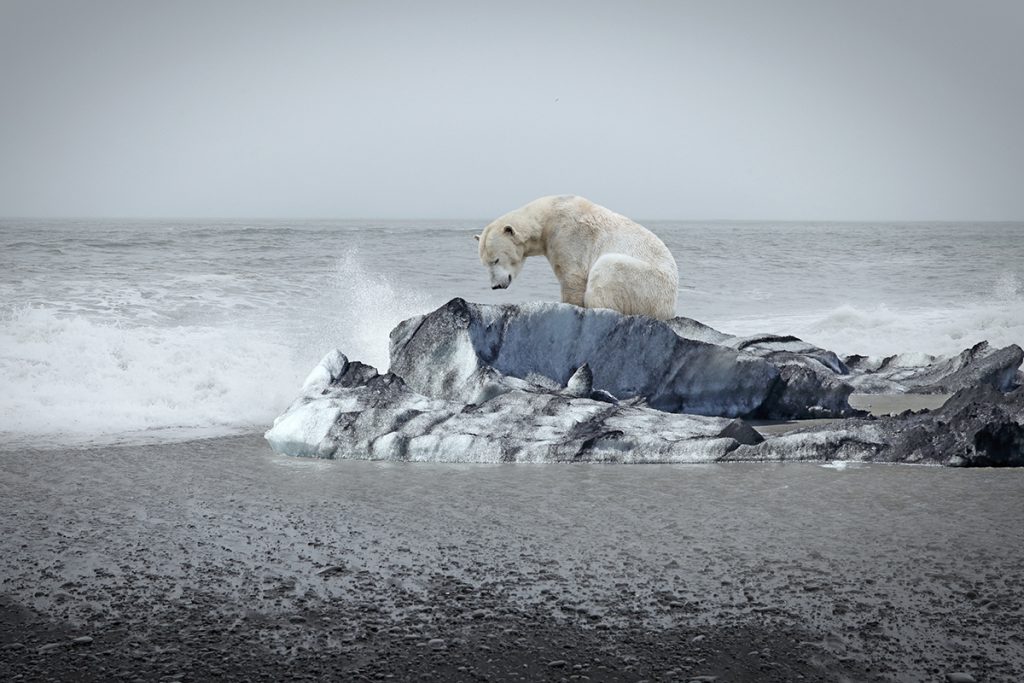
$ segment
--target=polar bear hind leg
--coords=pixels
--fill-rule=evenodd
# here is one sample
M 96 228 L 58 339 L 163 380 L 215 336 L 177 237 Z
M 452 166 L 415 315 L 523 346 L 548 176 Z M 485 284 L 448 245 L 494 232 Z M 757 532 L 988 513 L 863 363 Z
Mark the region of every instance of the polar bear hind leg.
M 675 297 L 677 284 L 669 280 L 663 272 L 643 261 L 624 254 L 609 253 L 599 257 L 590 270 L 584 297 L 584 306 L 588 308 L 609 308 L 628 315 L 644 315 L 660 319 L 667 319 L 675 316 Z

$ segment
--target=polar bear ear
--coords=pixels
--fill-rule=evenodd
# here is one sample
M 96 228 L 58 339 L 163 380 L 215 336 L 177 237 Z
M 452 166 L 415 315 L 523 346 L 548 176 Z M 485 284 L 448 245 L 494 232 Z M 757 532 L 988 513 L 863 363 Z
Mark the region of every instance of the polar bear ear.
M 515 238 L 517 234 L 514 228 L 510 225 L 505 225 L 503 229 L 503 233 L 508 236 Z
M 480 236 L 481 235 L 477 234 L 473 236 L 476 241 L 480 241 Z

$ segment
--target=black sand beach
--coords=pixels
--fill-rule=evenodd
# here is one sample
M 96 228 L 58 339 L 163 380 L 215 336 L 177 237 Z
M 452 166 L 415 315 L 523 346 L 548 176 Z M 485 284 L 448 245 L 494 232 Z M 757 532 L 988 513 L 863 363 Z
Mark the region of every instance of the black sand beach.
M 1024 637 L 1022 633 L 1024 473 L 1019 470 L 960 470 L 907 466 L 731 465 L 683 466 L 410 464 L 304 460 L 274 456 L 258 435 L 168 445 L 1 453 L 0 680 L 286 680 L 290 679 L 505 680 L 943 680 L 951 673 L 966 673 L 978 681 L 1018 681 L 1024 668 Z

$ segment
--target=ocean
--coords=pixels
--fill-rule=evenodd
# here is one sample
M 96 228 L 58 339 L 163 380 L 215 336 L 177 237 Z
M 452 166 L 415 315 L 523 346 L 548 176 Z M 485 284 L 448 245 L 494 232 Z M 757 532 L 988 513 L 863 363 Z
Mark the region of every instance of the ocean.
M 491 304 L 558 299 L 558 285 L 545 259 L 531 259 L 509 290 L 491 291 L 472 236 L 488 221 L 41 220 L 0 220 L 0 423 L 0 443 L 6 447 L 62 448 L 92 445 L 174 441 L 263 431 L 294 397 L 308 371 L 333 347 L 384 370 L 388 363 L 388 332 L 399 320 L 431 310 L 453 297 Z M 887 355 L 900 352 L 951 355 L 984 339 L 997 346 L 1024 341 L 1024 223 L 809 223 L 645 221 L 671 248 L 680 268 L 679 313 L 734 334 L 769 332 L 792 334 L 842 354 Z

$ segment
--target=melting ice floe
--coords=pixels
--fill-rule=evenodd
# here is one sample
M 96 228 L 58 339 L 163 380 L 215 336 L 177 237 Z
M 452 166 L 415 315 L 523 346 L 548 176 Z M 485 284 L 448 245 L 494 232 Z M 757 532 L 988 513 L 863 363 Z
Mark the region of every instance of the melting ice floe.
M 522 389 L 511 389 L 470 408 L 460 403 L 425 397 L 413 391 L 395 374 L 378 375 L 371 367 L 347 360 L 339 351 L 328 355 L 314 373 L 316 379 L 265 435 L 275 450 L 291 455 L 402 460 L 497 462 L 607 461 L 624 462 L 704 462 L 716 460 L 742 442 L 754 443 L 761 439 L 753 430 L 729 419 L 676 415 L 648 409 Z M 330 375 L 329 387 L 323 388 L 319 378 Z
M 827 469 L 844 470 L 848 468 L 850 464 L 849 461 L 839 460 L 823 463 L 821 466 Z

